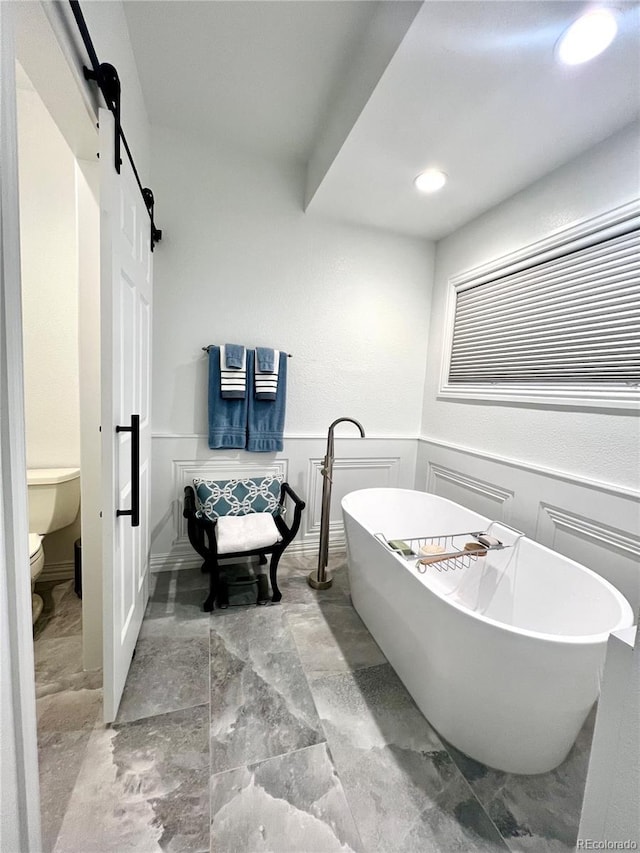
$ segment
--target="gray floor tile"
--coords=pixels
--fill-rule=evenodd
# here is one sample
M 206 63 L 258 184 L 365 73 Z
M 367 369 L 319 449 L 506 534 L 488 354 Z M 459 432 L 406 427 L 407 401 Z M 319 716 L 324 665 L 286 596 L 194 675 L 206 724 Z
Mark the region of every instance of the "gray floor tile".
M 287 616 L 305 672 L 311 678 L 333 673 L 344 672 L 385 663 L 386 659 L 357 614 L 352 607 L 338 606 L 332 603 L 323 603 L 319 605 L 298 605 L 287 609 Z
M 130 721 L 203 704 L 209 702 L 209 651 L 208 620 L 189 620 L 181 623 L 169 617 L 164 619 L 146 620 L 136 647 L 136 652 L 129 671 L 118 715 L 118 722 Z
M 44 853 L 49 853 L 53 848 L 81 767 L 92 729 L 87 728 L 77 731 L 55 732 L 39 731 L 38 748 L 42 845 Z
M 145 613 L 145 623 L 170 617 L 177 621 L 200 620 L 208 620 L 209 614 L 203 610 L 203 604 L 209 591 L 204 588 L 187 590 L 174 590 L 167 596 L 157 594 L 149 600 Z
M 39 733 L 50 732 L 69 732 L 93 726 L 102 710 L 102 671 L 83 672 L 82 667 L 82 637 L 78 635 L 47 638 L 43 634 L 34 644 L 36 691 L 36 702 Z
M 36 591 L 42 594 L 45 605 L 45 610 L 35 626 L 34 637 L 49 639 L 82 634 L 82 601 L 75 593 L 73 589 L 73 581 L 67 581 L 60 584 L 47 583 L 43 589 L 39 587 Z
M 102 687 L 102 675 L 100 670 L 85 672 L 82 668 L 82 635 L 77 635 L 48 638 L 43 635 L 34 643 L 34 652 L 36 691 L 37 697 L 67 690 L 94 689 Z
M 214 773 L 255 762 L 321 742 L 324 738 L 313 700 L 281 607 L 255 608 L 244 610 L 219 612 L 211 618 L 211 740 L 212 768 Z
M 152 575 L 150 582 L 150 596 L 145 615 L 144 627 L 151 621 L 170 617 L 176 621 L 203 620 L 208 619 L 209 614 L 203 610 L 203 605 L 208 593 L 208 576 L 201 573 L 199 569 L 190 569 L 168 572 L 163 572 Z
M 422 716 L 350 605 L 348 574 L 344 555 L 333 556 L 328 569 L 335 580 L 330 590 L 314 592 L 305 580 L 317 563 L 317 556 L 285 555 L 279 568 L 282 606 L 234 608 L 209 615 L 201 610 L 209 579 L 196 570 L 166 572 L 151 577 L 152 593 L 126 687 L 118 723 L 108 730 L 97 724 L 102 709 L 101 674 L 81 672 L 80 603 L 68 582 L 49 591 L 50 613 L 37 634 L 35 649 L 44 843 L 47 853 L 55 841 L 55 853 L 151 853 L 204 853 L 210 848 L 218 853 L 356 850 L 371 853 L 504 853 L 507 844 L 514 853 L 569 853 L 575 843 L 593 724 L 588 721 L 567 761 L 553 773 L 529 778 L 498 773 L 472 761 L 442 742 Z
M 55 847 L 55 853 L 112 853 L 164 851 L 168 853 L 198 853 L 209 848 L 209 794 L 208 707 L 200 706 L 131 723 L 96 729 L 92 732 L 81 769 Z
M 211 822 L 211 850 L 238 853 L 257 853 L 262 850 L 277 853 L 344 853 L 364 851 L 342 788 L 324 743 L 255 764 L 212 776 Z
M 38 732 L 70 732 L 93 727 L 102 715 L 103 701 L 102 688 L 90 689 L 67 690 L 39 697 L 36 701 Z
M 352 672 L 314 679 L 311 686 L 330 749 L 366 849 L 378 853 L 412 853 L 423 851 L 486 853 L 508 849 L 434 731 L 424 718 L 390 666 L 386 664 Z
M 207 589 L 209 581 L 208 575 L 202 573 L 200 568 L 192 568 L 188 569 L 183 569 L 153 573 L 150 577 L 150 598 L 169 597 L 173 591 L 182 592 L 198 589 Z
M 594 710 L 585 723 L 571 752 L 563 764 L 551 772 L 532 776 L 508 774 L 487 767 L 467 757 L 448 744 L 446 746 L 452 757 L 471 785 L 476 795 L 506 840 L 510 848 L 518 853 L 573 853 L 576 843 L 595 717 Z
M 292 605 L 307 604 L 315 604 L 320 607 L 327 603 L 346 606 L 351 605 L 348 593 L 335 578 L 331 587 L 325 590 L 315 590 L 307 582 L 307 573 L 297 572 L 291 572 L 278 580 L 282 598 L 281 605 L 286 608 Z

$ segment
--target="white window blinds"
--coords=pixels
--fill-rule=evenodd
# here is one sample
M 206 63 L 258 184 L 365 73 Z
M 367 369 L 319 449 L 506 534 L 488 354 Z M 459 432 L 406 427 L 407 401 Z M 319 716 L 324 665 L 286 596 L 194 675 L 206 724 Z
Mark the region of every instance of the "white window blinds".
M 640 383 L 640 230 L 635 228 L 628 232 L 564 254 L 542 263 L 535 263 L 522 270 L 461 289 L 457 292 L 452 346 L 448 380 L 450 386 L 482 384 L 554 385 L 571 384 L 606 386 Z

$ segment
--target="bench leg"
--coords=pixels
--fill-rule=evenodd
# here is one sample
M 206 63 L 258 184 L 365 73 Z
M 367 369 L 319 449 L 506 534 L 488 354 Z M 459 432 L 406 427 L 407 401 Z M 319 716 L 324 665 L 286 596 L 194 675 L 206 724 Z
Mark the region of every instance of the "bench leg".
M 277 568 L 282 552 L 280 551 L 274 551 L 271 558 L 270 569 L 270 579 L 272 590 L 272 602 L 275 603 L 281 601 L 282 595 L 277 584 Z
M 220 609 L 227 609 L 229 605 L 228 594 L 228 588 L 226 576 L 224 569 L 218 569 L 217 574 L 217 604 Z
M 258 589 L 257 598 L 257 605 L 264 605 L 268 604 L 270 600 L 269 593 L 269 585 L 266 574 L 259 574 L 257 578 L 257 585 Z
M 206 561 L 202 568 L 203 573 L 208 572 L 209 574 L 209 594 L 203 605 L 203 610 L 206 612 L 213 612 L 218 593 L 219 583 L 218 585 L 219 567 L 215 563 L 213 564 Z

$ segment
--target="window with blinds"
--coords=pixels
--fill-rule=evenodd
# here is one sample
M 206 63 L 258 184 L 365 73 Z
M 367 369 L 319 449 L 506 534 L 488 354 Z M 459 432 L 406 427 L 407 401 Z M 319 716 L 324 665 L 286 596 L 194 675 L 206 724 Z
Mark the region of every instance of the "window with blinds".
M 469 397 L 483 388 L 491 396 L 507 395 L 515 389 L 539 398 L 547 391 L 557 397 L 562 391 L 605 399 L 611 391 L 615 399 L 632 399 L 640 383 L 640 228 L 637 217 L 570 242 L 510 267 L 479 276 L 476 283 L 471 276 L 456 287 L 450 348 L 444 390 Z

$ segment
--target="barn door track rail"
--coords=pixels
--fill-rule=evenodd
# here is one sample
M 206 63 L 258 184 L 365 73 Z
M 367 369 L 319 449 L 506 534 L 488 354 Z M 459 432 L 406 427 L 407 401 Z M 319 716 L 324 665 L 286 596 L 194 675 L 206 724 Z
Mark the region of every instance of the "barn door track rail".
M 124 132 L 122 128 L 120 111 L 121 105 L 121 87 L 118 73 L 115 67 L 108 63 L 100 63 L 78 0 L 69 0 L 72 11 L 91 64 L 91 68 L 83 67 L 85 79 L 96 83 L 102 94 L 107 107 L 114 116 L 114 161 L 116 172 L 120 175 L 121 161 L 121 142 L 124 147 L 133 171 L 150 219 L 151 252 L 162 237 L 162 231 L 156 227 L 154 219 L 154 196 L 152 190 L 142 186 L 134 160 Z

